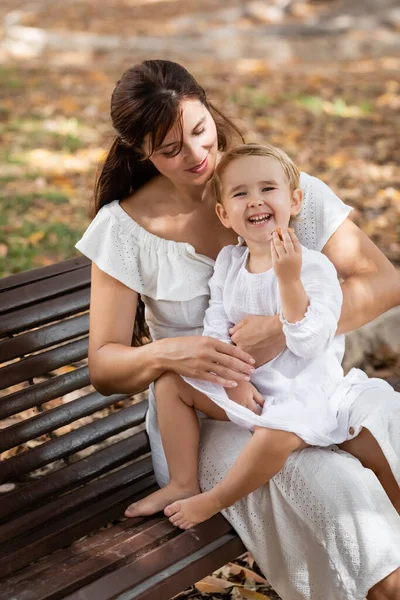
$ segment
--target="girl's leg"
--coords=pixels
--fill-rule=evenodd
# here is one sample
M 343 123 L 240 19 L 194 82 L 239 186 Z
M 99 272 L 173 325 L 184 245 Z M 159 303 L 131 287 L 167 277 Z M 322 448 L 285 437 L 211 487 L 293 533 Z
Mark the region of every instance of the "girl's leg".
M 392 472 L 388 462 L 378 443 L 369 430 L 363 427 L 358 435 L 352 439 L 344 442 L 339 447 L 348 452 L 360 460 L 361 464 L 366 468 L 371 469 L 376 475 L 396 510 L 400 515 L 400 487 L 395 478 Z
M 198 466 L 199 426 L 195 409 L 200 410 L 216 420 L 227 420 L 226 413 L 209 399 L 184 382 L 180 376 L 173 373 L 166 373 L 158 379 L 155 385 L 155 390 L 160 431 L 163 445 L 168 464 L 170 481 L 168 485 L 139 501 L 130 505 L 125 512 L 125 516 L 132 517 L 151 515 L 164 509 L 167 505 L 176 500 L 199 494 L 200 490 L 197 473 Z
M 165 513 L 176 526 L 186 529 L 209 518 L 224 508 L 228 507 L 269 481 L 272 477 L 278 473 L 292 452 L 307 446 L 297 435 L 288 432 L 260 427 L 256 427 L 254 434 L 241 453 L 224 479 L 208 492 L 185 499 L 180 500 L 166 507 Z
M 399 575 L 400 559 L 400 518 L 375 475 L 351 455 L 339 449 L 308 448 L 291 454 L 281 470 L 270 482 L 222 511 L 255 559 L 274 589 L 286 600 L 363 600 L 368 594 L 368 600 L 397 600 L 400 589 Z M 203 491 L 209 491 L 224 478 L 250 439 L 252 433 L 230 422 L 220 422 L 209 419 L 201 419 L 201 440 L 199 454 L 199 481 Z M 377 440 L 400 483 L 400 472 L 396 470 L 396 463 L 400 468 L 400 394 L 374 390 L 359 396 L 352 409 L 352 425 L 355 417 L 360 425 L 368 428 Z M 150 389 L 149 408 L 147 423 L 156 477 L 161 486 L 168 484 L 168 471 L 158 431 L 157 418 L 153 396 Z

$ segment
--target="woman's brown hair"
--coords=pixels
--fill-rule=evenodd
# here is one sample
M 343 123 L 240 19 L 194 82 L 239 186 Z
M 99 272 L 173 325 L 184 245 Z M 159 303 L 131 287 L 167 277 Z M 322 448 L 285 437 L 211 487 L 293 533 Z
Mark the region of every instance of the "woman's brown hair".
M 224 151 L 233 143 L 243 139 L 239 129 L 207 100 L 205 91 L 185 68 L 174 62 L 163 60 L 148 60 L 134 66 L 125 72 L 114 89 L 111 100 L 111 115 L 112 123 L 117 135 L 100 170 L 95 186 L 94 203 L 94 215 L 104 206 L 117 199 L 121 200 L 129 196 L 159 173 L 148 158 L 144 156 L 142 150 L 145 138 L 149 136 L 151 155 L 162 142 L 169 131 L 180 118 L 180 103 L 186 99 L 197 99 L 209 110 L 216 124 L 219 150 Z M 138 346 L 150 337 L 144 318 L 144 305 L 139 297 L 139 302 L 134 331 L 132 345 Z

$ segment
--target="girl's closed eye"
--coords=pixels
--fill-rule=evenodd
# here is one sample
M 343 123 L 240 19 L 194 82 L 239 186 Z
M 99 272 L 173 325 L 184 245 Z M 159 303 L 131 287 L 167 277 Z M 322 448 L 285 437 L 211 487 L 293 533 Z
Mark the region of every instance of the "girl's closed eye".
M 236 198 L 235 197 L 243 196 L 247 193 L 243 191 L 239 192 L 236 192 L 235 195 L 234 193 L 232 197 Z
M 201 129 L 201 130 L 193 132 L 193 135 L 198 136 L 202 135 L 205 131 L 206 130 L 205 127 Z
M 262 191 L 264 192 L 268 191 L 266 192 L 274 190 L 275 188 L 271 186 L 267 186 L 263 188 Z

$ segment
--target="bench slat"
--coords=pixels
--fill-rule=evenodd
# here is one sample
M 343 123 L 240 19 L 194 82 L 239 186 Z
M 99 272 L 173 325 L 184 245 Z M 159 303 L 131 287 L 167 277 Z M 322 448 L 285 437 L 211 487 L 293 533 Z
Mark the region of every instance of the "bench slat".
M 85 425 L 58 438 L 45 443 L 33 449 L 12 457 L 0 463 L 0 483 L 7 481 L 15 480 L 18 476 L 24 475 L 45 465 L 75 453 L 129 428 L 140 424 L 144 421 L 146 408 L 146 404 L 142 402 L 136 405 L 126 408 L 92 423 Z
M 118 597 L 110 596 L 107 600 L 126 600 L 130 599 L 139 600 L 168 600 L 197 581 L 202 579 L 214 571 L 230 562 L 246 552 L 246 548 L 235 532 L 232 530 L 217 539 L 212 541 L 206 546 L 183 558 L 148 580 L 140 586 L 136 586 Z M 74 596 L 75 600 L 82 599 L 82 594 L 79 592 Z M 72 600 L 71 595 L 68 600 Z
M 53 599 L 59 594 L 64 594 L 86 584 L 116 568 L 138 552 L 148 552 L 150 548 L 162 543 L 167 539 L 173 538 L 183 535 L 171 525 L 167 519 L 163 518 L 138 531 L 134 527 L 119 539 L 111 539 L 109 543 L 105 545 L 103 552 L 96 546 L 96 553 L 83 562 L 81 561 L 76 564 L 68 563 L 68 572 L 64 567 L 63 572 L 58 574 L 57 579 L 49 573 L 49 581 L 42 577 L 43 584 L 39 587 L 40 598 Z
M 156 488 L 155 476 L 148 476 L 124 487 L 111 495 L 94 501 L 90 505 L 85 507 L 48 524 L 42 532 L 42 537 L 39 541 L 29 534 L 21 539 L 21 545 L 16 551 L 0 559 L 0 571 L 2 578 L 61 547 L 71 543 L 75 540 L 120 517 L 125 507 L 133 500 L 149 493 Z
M 90 283 L 90 266 L 85 266 L 73 271 L 38 281 L 7 291 L 1 292 L 0 309 L 0 315 L 8 312 L 34 304 L 47 299 L 62 296 L 64 293 L 73 291 L 83 287 L 87 287 Z
M 115 443 L 94 453 L 87 457 L 66 466 L 56 472 L 49 473 L 38 480 L 33 481 L 14 491 L 0 497 L 0 519 L 3 520 L 35 504 L 42 504 L 45 499 L 67 490 L 80 486 L 110 470 L 118 467 L 134 458 L 142 452 L 146 453 L 150 450 L 146 432 L 139 432 L 128 438 Z
M 85 366 L 61 375 L 53 377 L 47 381 L 40 382 L 8 395 L 0 399 L 0 420 L 28 409 L 42 404 L 76 390 L 88 386 L 90 382 L 88 368 Z
M 90 291 L 88 287 L 69 294 L 39 303 L 29 307 L 13 311 L 10 313 L 2 316 L 0 320 L 0 337 L 4 337 L 17 334 L 25 330 L 30 329 L 88 310 L 90 302 Z
M 77 257 L 43 267 L 22 272 L 6 277 L 0 279 L 0 292 L 13 289 L 29 283 L 49 278 L 53 276 L 71 271 L 75 271 L 77 269 L 91 264 L 89 260 L 83 256 L 77 256 Z
M 46 374 L 60 367 L 74 363 L 87 358 L 88 352 L 88 338 L 87 337 L 77 341 L 71 342 L 57 348 L 45 351 L 37 355 L 30 356 L 19 361 L 6 366 L 0 369 L 0 376 L 3 387 L 9 387 Z
M 228 540 L 225 536 L 231 534 L 231 527 L 221 515 L 217 515 L 208 521 L 171 539 L 140 556 L 136 557 L 133 563 L 131 561 L 101 578 L 97 578 L 93 583 L 88 585 L 75 594 L 67 596 L 68 600 L 109 600 L 113 598 L 139 598 L 151 585 L 154 599 L 156 588 L 157 600 L 169 600 L 170 596 L 159 596 L 159 581 L 168 574 L 177 562 L 182 560 L 188 562 L 193 554 L 197 560 L 196 553 L 203 549 L 203 553 L 208 553 L 210 544 L 218 547 L 218 544 L 224 545 Z M 231 554 L 228 559 L 229 560 L 241 554 L 240 550 L 237 554 Z M 238 549 L 242 550 L 243 546 L 240 542 Z M 177 592 L 183 588 L 179 587 Z M 218 566 L 223 566 L 223 562 Z
M 12 591 L 20 599 L 18 595 L 34 588 L 39 576 L 47 580 L 50 587 L 54 576 L 57 580 L 59 574 L 85 561 L 88 557 L 105 551 L 123 539 L 128 539 L 133 534 L 130 530 L 134 527 L 135 535 L 166 519 L 163 514 L 159 513 L 152 517 L 139 517 L 133 521 L 128 519 L 119 522 L 110 527 L 102 529 L 87 537 L 81 538 L 68 547 L 59 549 L 10 576 L 3 585 L 7 586 L 8 594 Z
M 43 412 L 29 419 L 26 419 L 9 427 L 2 429 L 0 441 L 0 452 L 14 447 L 41 436 L 96 412 L 118 402 L 131 397 L 129 394 L 117 394 L 106 397 L 97 392 L 93 392 L 75 400 Z
M 35 509 L 0 526 L 0 559 L 17 550 L 21 544 L 21 540 L 16 538 L 29 535 L 34 539 L 41 539 L 43 530 L 49 522 L 58 520 L 64 516 L 84 507 L 91 505 L 94 500 L 105 497 L 138 480 L 153 473 L 151 458 L 147 457 L 107 475 L 76 490 L 48 502 L 43 506 Z M 146 446 L 146 442 L 142 437 L 143 445 L 138 451 L 143 450 Z
M 89 314 L 84 314 L 64 321 L 25 333 L 10 339 L 3 340 L 0 344 L 0 364 L 24 356 L 72 339 L 78 337 L 88 334 L 89 330 Z

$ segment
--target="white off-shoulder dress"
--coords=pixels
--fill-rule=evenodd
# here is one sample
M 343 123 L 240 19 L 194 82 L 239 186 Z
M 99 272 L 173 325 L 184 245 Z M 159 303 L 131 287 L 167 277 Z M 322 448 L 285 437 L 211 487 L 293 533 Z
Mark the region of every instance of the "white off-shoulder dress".
M 361 466 L 357 459 L 331 445 L 327 450 L 316 447 L 293 453 L 281 471 L 271 481 L 223 512 L 283 600 L 362 600 L 372 586 L 400 566 L 400 519 L 374 474 Z M 165 240 L 148 232 L 131 219 L 116 200 L 101 209 L 77 245 L 78 249 L 96 263 L 99 268 L 140 294 L 146 306 L 146 317 L 153 339 L 202 334 L 204 317 L 209 301 L 209 283 L 215 262 L 208 257 L 198 254 L 190 244 Z M 302 172 L 301 184 L 304 194 L 302 212 L 294 227 L 302 246 L 320 251 L 351 211 L 323 182 Z M 396 477 L 400 482 L 400 394 L 378 389 L 361 393 L 350 410 L 357 432 L 364 425 L 374 434 L 384 452 Z M 222 422 L 204 418 L 201 422 L 201 442 L 199 462 L 199 480 L 203 490 L 210 489 L 224 477 L 251 436 L 251 432 L 231 422 Z M 155 474 L 160 487 L 168 483 L 168 470 L 159 433 L 153 390 L 151 385 L 147 423 Z
M 260 415 L 231 400 L 223 386 L 202 380 L 184 377 L 185 381 L 204 394 L 225 411 L 230 420 L 238 425 L 253 430 L 255 426 L 266 427 L 295 433 L 308 444 L 326 446 L 340 443 L 357 435 L 350 416 L 350 409 L 355 399 L 364 391 L 375 388 L 393 390 L 387 382 L 376 378 L 369 379 L 363 371 L 353 368 L 345 377 L 341 363 L 344 355 L 345 343 L 344 335 L 335 336 L 342 306 L 342 293 L 336 270 L 330 260 L 320 252 L 302 247 L 302 259 L 301 280 L 310 303 L 303 318 L 293 324 L 283 318 L 277 278 L 272 268 L 262 273 L 251 274 L 247 268 L 249 250 L 245 245 L 223 247 L 217 258 L 213 275 L 209 282 L 210 300 L 205 316 L 203 334 L 231 344 L 229 329 L 250 314 L 269 316 L 280 315 L 286 340 L 286 348 L 274 359 L 258 367 L 251 377 L 251 381 L 266 400 Z

